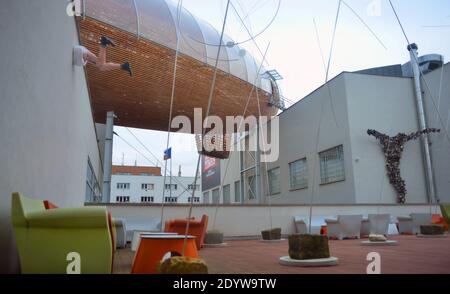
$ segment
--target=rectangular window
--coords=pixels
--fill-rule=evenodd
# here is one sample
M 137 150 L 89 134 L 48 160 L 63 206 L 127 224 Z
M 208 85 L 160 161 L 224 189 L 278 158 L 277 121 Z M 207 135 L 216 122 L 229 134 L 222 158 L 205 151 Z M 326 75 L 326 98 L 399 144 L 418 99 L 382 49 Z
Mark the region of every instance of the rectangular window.
M 229 184 L 224 186 L 223 187 L 223 203 L 226 204 L 230 204 L 230 186 Z
M 103 200 L 101 198 L 100 187 L 93 168 L 89 158 L 88 159 L 87 169 L 86 180 L 86 188 L 85 201 L 95 203 L 100 202 Z
M 144 196 L 142 196 L 141 199 L 141 203 L 153 203 L 154 201 L 154 197 Z
M 116 198 L 116 202 L 121 203 L 126 203 L 130 202 L 130 197 L 128 196 L 117 196 Z
M 220 202 L 220 190 L 218 189 L 216 189 L 212 191 L 212 196 L 213 204 L 219 204 Z
M 248 179 L 248 188 L 249 186 L 248 195 L 248 199 L 253 200 L 251 199 L 256 199 L 256 180 L 255 176 L 249 176 Z
M 194 186 L 195 186 L 195 190 L 199 190 L 200 185 L 196 184 L 196 185 L 191 184 L 189 185 L 188 186 L 188 190 L 194 190 Z
M 150 190 L 154 190 L 154 184 L 151 184 L 145 183 L 141 185 L 142 190 L 146 190 L 146 191 Z
M 341 145 L 319 153 L 320 167 L 321 184 L 326 184 L 345 180 L 345 170 L 344 163 L 343 146 Z
M 177 190 L 177 184 L 171 184 L 173 185 L 167 184 L 165 186 L 166 191 L 167 190 Z
M 178 199 L 177 197 L 165 197 L 165 202 L 168 203 L 177 203 Z
M 268 171 L 269 191 L 270 195 L 278 194 L 281 193 L 280 176 L 280 168 L 278 167 L 279 168 L 275 168 Z
M 130 183 L 117 183 L 116 188 L 117 186 L 117 189 L 127 190 L 130 189 Z
M 305 158 L 298 160 L 289 164 L 290 174 L 290 189 L 293 190 L 299 189 L 303 189 L 308 187 L 308 171 L 307 160 L 308 159 Z
M 240 185 L 240 181 L 236 181 L 234 184 L 234 187 L 235 203 L 240 203 L 241 201 L 241 194 Z
M 193 199 L 193 203 L 200 203 L 200 197 L 194 197 Z M 192 198 L 193 197 L 188 197 L 188 203 L 190 203 Z
M 205 192 L 203 194 L 203 201 L 205 204 L 209 204 L 210 202 L 209 195 L 209 191 Z

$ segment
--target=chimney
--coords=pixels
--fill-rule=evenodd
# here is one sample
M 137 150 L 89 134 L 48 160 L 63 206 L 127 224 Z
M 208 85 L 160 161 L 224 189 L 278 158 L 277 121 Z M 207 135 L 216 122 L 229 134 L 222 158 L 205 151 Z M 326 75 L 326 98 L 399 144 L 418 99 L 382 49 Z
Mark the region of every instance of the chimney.
M 178 177 L 181 177 L 182 176 L 181 169 L 181 165 L 179 165 L 179 168 Z

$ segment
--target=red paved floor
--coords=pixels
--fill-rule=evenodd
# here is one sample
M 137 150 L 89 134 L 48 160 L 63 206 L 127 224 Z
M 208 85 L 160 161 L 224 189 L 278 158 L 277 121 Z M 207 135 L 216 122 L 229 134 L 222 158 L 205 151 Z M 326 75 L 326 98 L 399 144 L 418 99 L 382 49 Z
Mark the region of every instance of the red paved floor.
M 444 239 L 424 239 L 413 236 L 398 236 L 390 239 L 399 241 L 398 246 L 376 247 L 360 246 L 361 240 L 346 240 L 342 241 L 330 240 L 331 255 L 339 258 L 339 266 L 312 268 L 304 268 L 283 266 L 278 263 L 279 257 L 288 255 L 288 241 L 277 243 L 264 243 L 258 240 L 244 241 L 228 241 L 228 246 L 221 248 L 205 248 L 200 251 L 200 255 L 207 262 L 210 273 L 225 274 L 257 273 L 262 274 L 280 273 L 285 274 L 344 274 L 348 273 L 359 274 L 365 274 L 368 263 L 366 259 L 367 254 L 374 251 L 380 253 L 382 273 L 391 274 L 414 274 L 435 273 L 450 274 L 450 236 Z M 117 252 L 115 273 L 129 273 L 133 255 L 129 250 Z

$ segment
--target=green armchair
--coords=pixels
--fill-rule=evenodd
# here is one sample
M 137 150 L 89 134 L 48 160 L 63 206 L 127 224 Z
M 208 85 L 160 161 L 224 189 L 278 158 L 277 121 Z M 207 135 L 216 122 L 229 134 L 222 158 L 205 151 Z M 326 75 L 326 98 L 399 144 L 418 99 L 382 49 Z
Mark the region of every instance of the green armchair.
M 108 222 L 108 213 L 105 207 L 60 208 L 46 210 L 43 201 L 27 198 L 17 193 L 12 194 L 12 222 L 19 253 L 22 274 L 65 274 L 70 261 L 67 260 L 67 255 L 72 252 L 80 254 L 80 268 L 82 273 L 108 274 L 112 272 L 113 252 L 113 241 Z

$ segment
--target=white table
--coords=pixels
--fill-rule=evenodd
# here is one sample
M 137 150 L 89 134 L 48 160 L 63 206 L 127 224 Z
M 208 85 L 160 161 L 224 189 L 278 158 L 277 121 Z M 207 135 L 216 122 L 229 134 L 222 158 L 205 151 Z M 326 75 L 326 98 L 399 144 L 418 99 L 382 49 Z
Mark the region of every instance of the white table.
M 139 245 L 140 241 L 142 235 L 161 236 L 166 236 L 177 235 L 177 233 L 159 232 L 152 231 L 138 230 L 134 230 L 133 232 L 133 236 L 131 244 L 131 249 L 132 251 L 136 251 Z

